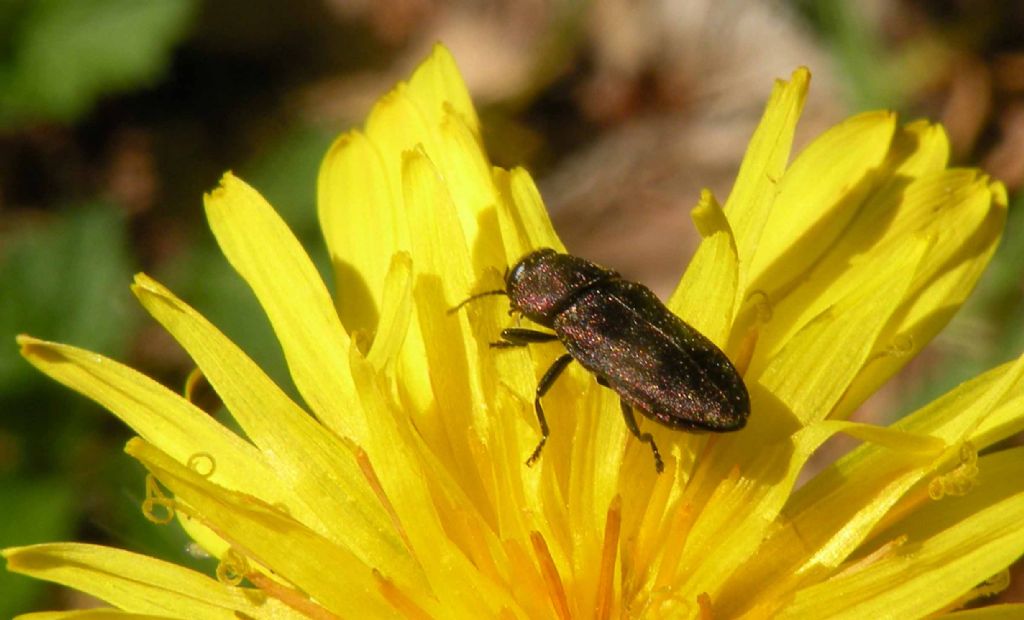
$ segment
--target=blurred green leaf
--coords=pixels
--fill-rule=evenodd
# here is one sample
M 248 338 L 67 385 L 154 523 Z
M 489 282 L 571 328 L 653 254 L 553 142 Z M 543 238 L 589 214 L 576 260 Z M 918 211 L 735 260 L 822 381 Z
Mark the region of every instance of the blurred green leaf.
M 84 113 L 105 93 L 133 88 L 152 82 L 167 64 L 171 49 L 185 34 L 197 7 L 197 0 L 37 0 L 17 4 L 18 10 L 6 9 L 0 12 L 0 31 L 6 40 L 0 60 L 0 125 L 46 120 L 71 121 Z
M 318 217 L 316 208 L 317 186 L 320 165 L 332 141 L 338 134 L 320 128 L 298 127 L 288 132 L 279 142 L 242 168 L 240 173 L 245 180 L 254 185 L 282 216 L 300 237 L 310 235 L 320 238 Z
M 3 516 L 0 520 L 0 548 L 69 539 L 72 535 L 77 513 L 72 510 L 74 494 L 69 480 L 39 478 L 32 480 L 0 480 L 0 504 L 3 508 Z M 38 598 L 46 583 L 0 570 L 0 617 L 7 618 L 30 611 L 32 603 Z
M 14 341 L 15 334 L 26 333 L 42 338 L 65 342 L 110 355 L 120 353 L 131 334 L 138 313 L 129 291 L 132 273 L 131 261 L 127 253 L 126 227 L 122 215 L 109 205 L 95 204 L 87 207 L 62 211 L 62 219 L 38 225 L 18 227 L 0 238 L 0 386 L 0 394 L 23 392 L 44 379 L 19 356 Z

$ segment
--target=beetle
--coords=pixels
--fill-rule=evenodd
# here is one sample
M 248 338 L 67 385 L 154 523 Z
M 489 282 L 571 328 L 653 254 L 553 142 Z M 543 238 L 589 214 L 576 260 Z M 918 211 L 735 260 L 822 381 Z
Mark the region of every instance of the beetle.
M 567 352 L 556 359 L 542 376 L 536 388 L 534 406 L 542 436 L 526 465 L 535 464 L 550 434 L 541 400 L 573 359 L 594 374 L 598 383 L 617 392 L 626 426 L 633 436 L 651 447 L 657 472 L 663 472 L 663 460 L 651 433 L 641 433 L 632 410 L 639 409 L 646 417 L 675 430 L 725 432 L 743 429 L 750 412 L 749 394 L 739 373 L 725 353 L 701 333 L 671 312 L 650 289 L 582 258 L 545 248 L 527 254 L 505 272 L 505 288 L 474 294 L 448 311 L 450 315 L 470 302 L 488 295 L 506 295 L 510 301 L 510 314 L 518 313 L 554 333 L 516 327 L 501 330 L 501 341 L 490 343 L 493 348 L 523 347 L 532 344 L 560 341 Z

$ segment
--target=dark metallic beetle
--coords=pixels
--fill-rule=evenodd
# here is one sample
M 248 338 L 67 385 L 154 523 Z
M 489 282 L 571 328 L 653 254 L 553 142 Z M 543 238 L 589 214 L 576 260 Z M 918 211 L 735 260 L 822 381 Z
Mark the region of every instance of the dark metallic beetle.
M 663 470 L 662 458 L 650 433 L 640 433 L 632 408 L 669 428 L 693 431 L 727 432 L 743 428 L 750 411 L 748 392 L 738 372 L 724 353 L 707 338 L 672 313 L 646 286 L 620 278 L 619 274 L 577 257 L 542 248 L 527 255 L 505 273 L 505 289 L 475 294 L 449 311 L 453 313 L 467 303 L 486 295 L 507 295 L 513 312 L 517 311 L 532 321 L 553 330 L 554 334 L 531 329 L 509 328 L 501 332 L 502 341 L 490 345 L 502 349 L 560 340 L 568 352 L 557 359 L 538 382 L 534 405 L 543 437 L 527 461 L 530 466 L 538 459 L 550 432 L 540 400 L 573 358 L 595 375 L 599 384 L 613 389 L 620 397 L 622 412 L 629 431 L 641 441 L 650 445 L 658 472 Z

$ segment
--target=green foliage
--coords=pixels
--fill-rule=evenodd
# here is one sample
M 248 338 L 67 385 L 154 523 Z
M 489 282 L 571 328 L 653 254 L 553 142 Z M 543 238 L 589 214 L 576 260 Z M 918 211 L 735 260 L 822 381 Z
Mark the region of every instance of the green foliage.
M 275 208 L 304 242 L 310 237 L 322 241 L 317 213 L 317 182 L 321 163 L 337 132 L 316 128 L 298 127 L 291 129 L 275 144 L 239 171 L 243 179 L 257 187 L 261 193 Z
M 8 5 L 0 13 L 0 39 L 7 43 L 0 51 L 0 126 L 37 121 L 72 121 L 86 112 L 104 94 L 133 88 L 152 83 L 167 65 L 171 49 L 185 34 L 197 7 L 197 0 L 32 0 Z
M 13 339 L 18 332 L 69 343 L 121 357 L 138 318 L 127 287 L 132 271 L 123 216 L 107 203 L 62 210 L 60 218 L 15 225 L 0 238 L 0 352 L 0 507 L 0 547 L 73 539 L 86 502 L 82 495 L 95 502 L 95 479 L 86 479 L 100 458 L 114 453 L 122 438 L 110 438 L 116 445 L 103 447 L 99 425 L 104 419 L 94 404 L 47 379 L 20 357 Z M 0 618 L 29 610 L 47 585 L 0 570 Z
M 15 393 L 46 380 L 18 355 L 13 339 L 19 333 L 72 344 L 107 354 L 115 354 L 121 350 L 131 333 L 131 324 L 138 315 L 128 288 L 132 273 L 123 218 L 113 207 L 103 204 L 64 211 L 61 219 L 38 226 L 24 226 L 0 239 L 0 339 L 6 345 L 0 347 L 0 394 Z
M 0 480 L 0 505 L 4 506 L 5 514 L 17 517 L 0 519 L 0 547 L 48 542 L 67 539 L 71 536 L 77 515 L 73 508 L 72 480 L 62 476 L 40 478 Z M 0 570 L 0 617 L 9 618 L 26 611 L 47 585 L 43 582 Z

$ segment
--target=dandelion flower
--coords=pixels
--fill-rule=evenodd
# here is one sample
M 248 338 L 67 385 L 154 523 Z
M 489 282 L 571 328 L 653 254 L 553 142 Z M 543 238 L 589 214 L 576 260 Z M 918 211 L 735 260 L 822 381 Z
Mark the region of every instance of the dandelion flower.
M 138 433 L 125 449 L 149 471 L 144 512 L 156 522 L 175 520 L 220 563 L 213 577 L 125 551 L 72 542 L 6 549 L 7 569 L 77 588 L 131 614 L 176 618 L 269 617 L 558 618 L 911 617 L 950 611 L 1005 584 L 1007 566 L 1024 552 L 1024 448 L 986 450 L 1024 427 L 1024 358 L 997 367 L 887 428 L 849 422 L 845 418 L 931 339 L 961 304 L 996 248 L 1007 211 L 1004 187 L 976 170 L 948 168 L 949 145 L 942 128 L 925 122 L 900 123 L 890 111 L 860 114 L 825 132 L 790 162 L 790 147 L 810 78 L 802 68 L 776 85 L 726 203 L 704 192 L 692 216 L 704 240 L 667 306 L 719 345 L 744 373 L 753 409 L 746 429 L 727 435 L 681 433 L 642 420 L 665 456 L 665 473 L 656 473 L 649 451 L 623 425 L 616 396 L 575 364 L 546 396 L 551 438 L 534 467 L 523 464 L 540 437 L 532 405 L 538 377 L 561 352 L 556 344 L 496 352 L 487 346 L 509 321 L 505 299 L 487 298 L 452 316 L 444 311 L 470 293 L 500 286 L 502 269 L 539 246 L 563 249 L 528 173 L 491 167 L 483 150 L 477 116 L 449 53 L 439 46 L 414 75 L 378 101 L 363 129 L 342 135 L 330 149 L 319 178 L 319 215 L 335 271 L 334 299 L 291 232 L 259 193 L 229 173 L 205 201 L 209 223 L 226 258 L 254 291 L 275 330 L 302 402 L 294 402 L 213 325 L 149 276 L 138 275 L 132 289 L 145 308 L 179 341 L 217 392 L 244 436 L 220 425 L 183 397 L 113 360 L 66 345 L 21 336 L 22 353 L 42 372 L 104 405 Z M 798 489 L 794 481 L 814 450 L 838 432 L 860 439 L 859 446 Z M 1012 606 L 982 612 L 988 617 L 1008 617 L 1023 610 Z

